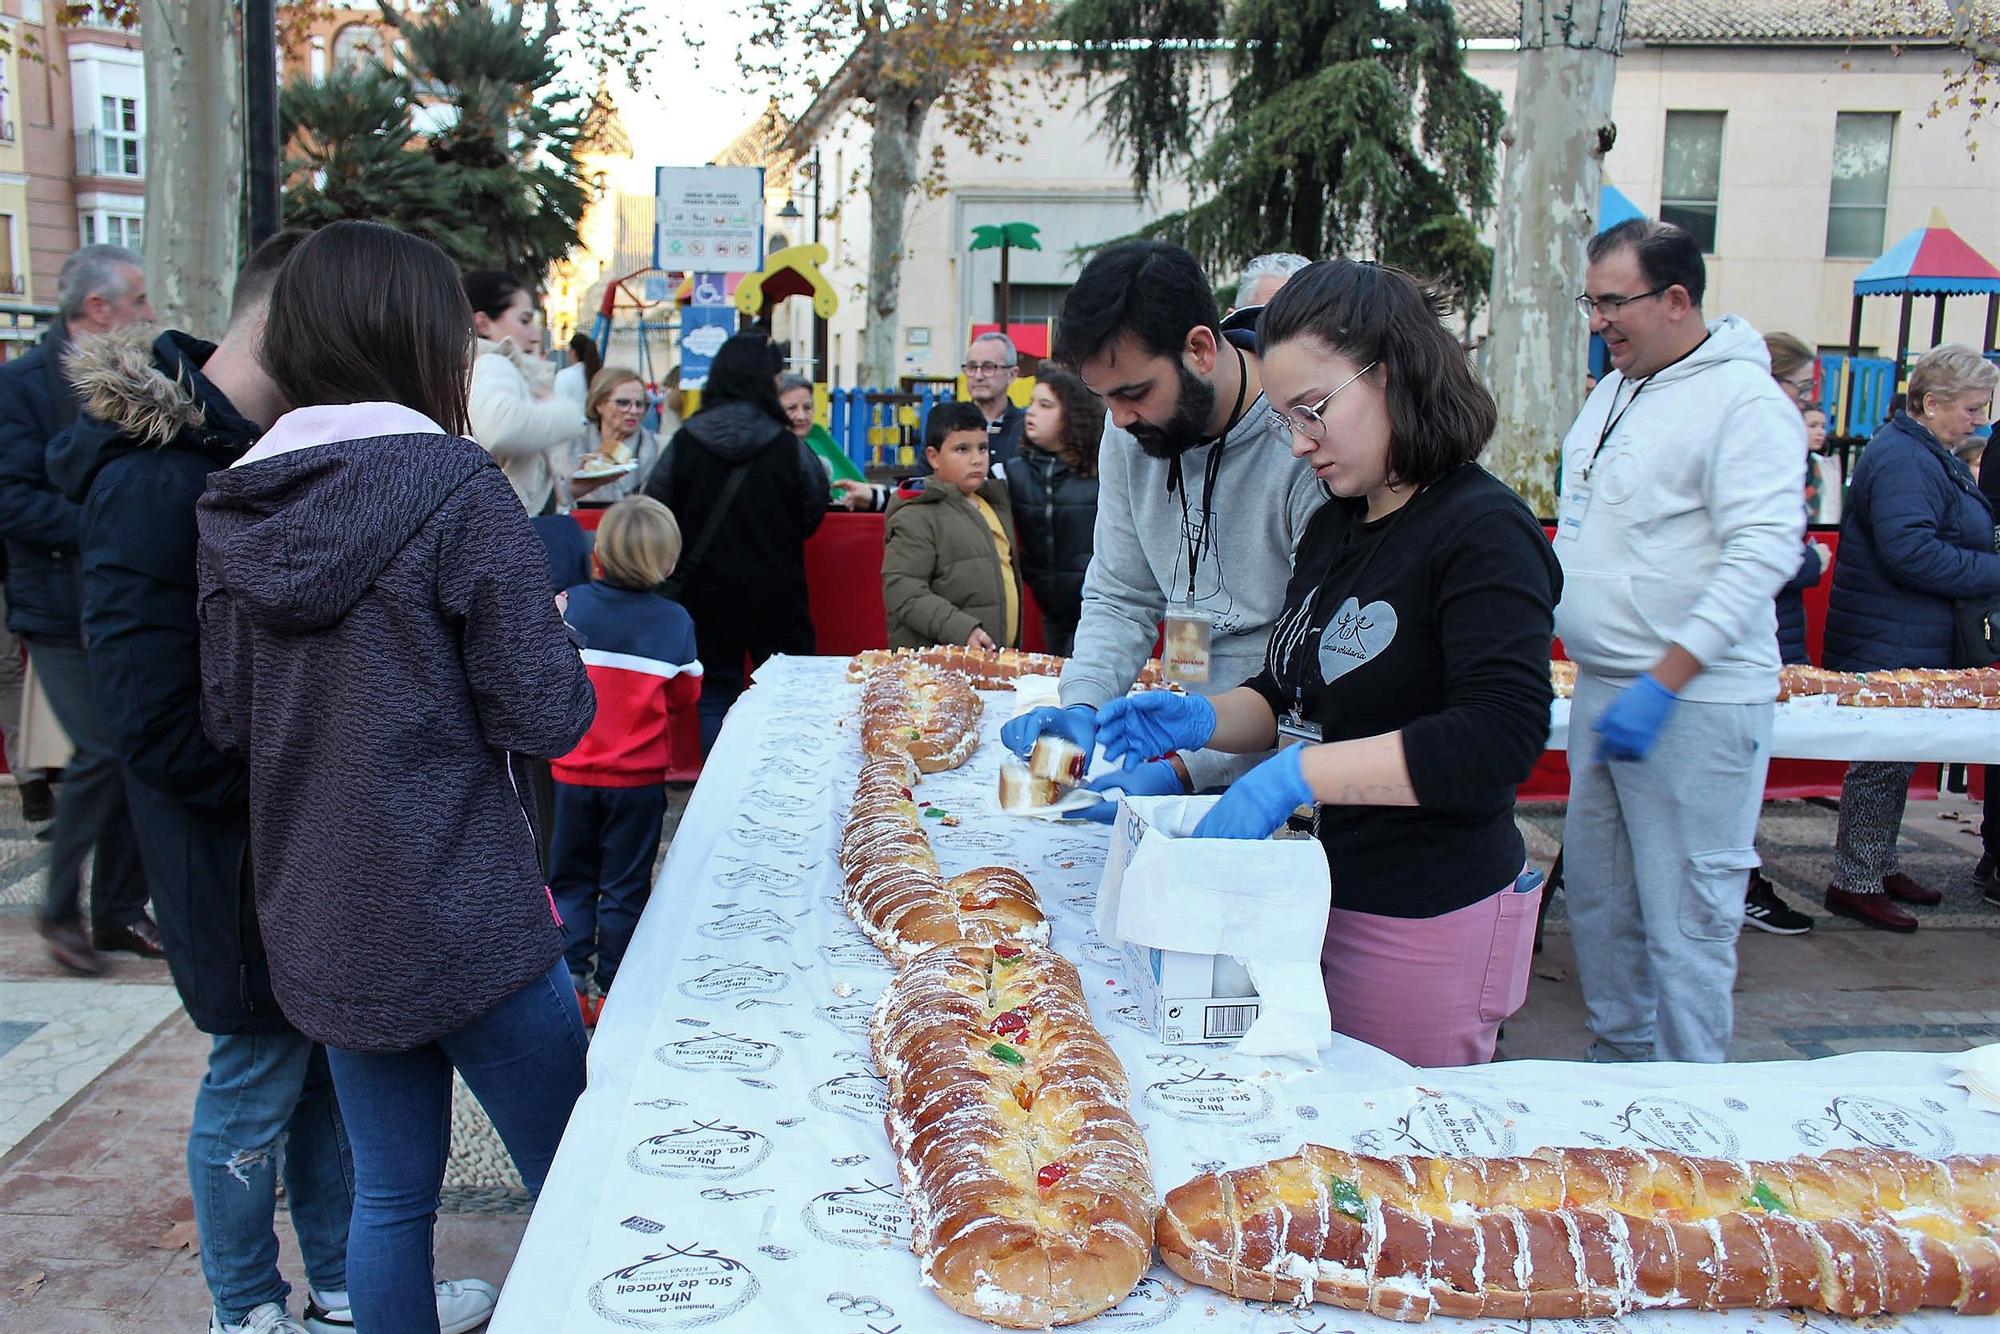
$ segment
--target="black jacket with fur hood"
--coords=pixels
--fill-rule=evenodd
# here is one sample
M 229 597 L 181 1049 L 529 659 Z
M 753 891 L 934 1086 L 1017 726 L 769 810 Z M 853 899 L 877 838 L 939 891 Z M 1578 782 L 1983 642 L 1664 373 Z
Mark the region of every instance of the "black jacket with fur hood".
M 132 329 L 80 341 L 66 362 L 86 414 L 48 449 L 48 472 L 65 496 L 81 505 L 82 625 L 108 736 L 126 771 L 128 803 L 170 968 L 184 1005 L 198 1027 L 210 1033 L 281 1032 L 289 1027 L 273 996 L 247 871 L 247 770 L 212 746 L 202 730 L 196 595 L 196 505 L 210 471 L 226 467 L 254 443 L 260 433 L 201 372 L 214 347 L 185 334 Z

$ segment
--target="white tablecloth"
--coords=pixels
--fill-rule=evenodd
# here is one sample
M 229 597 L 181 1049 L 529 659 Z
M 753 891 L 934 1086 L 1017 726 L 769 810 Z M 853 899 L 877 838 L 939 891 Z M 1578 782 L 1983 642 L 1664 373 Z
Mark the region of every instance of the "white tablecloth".
M 1897 708 L 1866 708 L 1836 705 L 1828 695 L 1784 701 L 1776 706 L 1771 749 L 1774 758 L 1851 761 L 1862 760 L 1980 763 L 2000 763 L 2000 710 Z M 1549 750 L 1568 750 L 1571 700 L 1558 697 L 1552 704 Z
M 841 911 L 832 851 L 858 763 L 852 688 L 835 659 L 770 662 L 731 714 L 688 809 L 590 1049 L 590 1075 L 490 1326 L 498 1334 L 694 1328 L 880 1334 L 981 1329 L 922 1290 L 882 1125 L 883 1087 L 867 1054 L 866 1019 L 889 971 Z M 1129 1072 L 1162 1192 L 1201 1170 L 1283 1156 L 1305 1140 L 1373 1152 L 1508 1154 L 1559 1144 L 1639 1144 L 1717 1155 L 1761 1156 L 1872 1142 L 1935 1152 L 2000 1150 L 2000 1118 L 1975 1111 L 1928 1054 L 1863 1054 L 1801 1064 L 1608 1068 L 1534 1061 L 1455 1071 L 1417 1071 L 1370 1047 L 1340 1038 L 1325 1069 L 1280 1071 L 1222 1048 L 1161 1046 L 1138 1026 L 1116 952 L 1090 934 L 1088 916 L 1107 838 L 1103 827 L 1008 818 L 988 810 L 1009 696 L 990 696 L 983 744 L 964 770 L 926 779 L 917 794 L 962 820 L 931 831 L 947 873 L 994 861 L 1016 865 L 1038 885 L 1059 948 L 1080 965 L 1095 1015 Z M 1260 1307 L 1186 1285 L 1159 1266 L 1130 1299 L 1083 1330 L 1193 1329 L 1262 1334 L 1391 1327 L 1361 1313 Z M 1784 1314 L 1631 1317 L 1633 1327 L 1789 1332 L 1800 1326 Z M 1906 1329 L 1994 1330 L 1948 1314 L 1904 1319 Z

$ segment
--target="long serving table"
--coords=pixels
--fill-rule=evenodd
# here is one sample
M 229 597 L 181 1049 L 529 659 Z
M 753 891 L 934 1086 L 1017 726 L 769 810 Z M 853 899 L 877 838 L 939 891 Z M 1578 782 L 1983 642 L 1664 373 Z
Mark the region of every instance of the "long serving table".
M 857 768 L 856 696 L 836 658 L 770 661 L 732 712 L 687 810 L 589 1052 L 589 1078 L 490 1325 L 495 1334 L 692 1329 L 888 1334 L 982 1329 L 923 1291 L 882 1123 L 883 1086 L 868 1055 L 867 1022 L 889 968 L 843 913 L 833 849 Z M 1366 1045 L 1337 1037 L 1324 1069 L 1279 1069 L 1220 1047 L 1164 1047 L 1143 1030 L 1116 953 L 1090 931 L 1089 916 L 1108 838 L 1103 827 L 1003 817 L 990 801 L 1010 695 L 989 695 L 981 748 L 961 771 L 927 777 L 916 794 L 957 819 L 930 830 L 947 874 L 995 861 L 1019 867 L 1039 888 L 1059 948 L 1080 966 L 1096 1017 L 1127 1069 L 1162 1193 L 1199 1171 L 1286 1155 L 1306 1140 L 1375 1153 L 1515 1154 L 1543 1145 L 1628 1144 L 1723 1156 L 1774 1156 L 1849 1145 L 1897 1145 L 1928 1153 L 2000 1151 L 2000 1118 L 1971 1109 L 1934 1055 L 1882 1053 L 1770 1065 L 1605 1067 L 1533 1061 L 1459 1070 L 1416 1070 Z M 1152 1329 L 1258 1334 L 1392 1328 L 1363 1313 L 1247 1304 L 1183 1282 L 1158 1266 L 1121 1306 L 1075 1328 L 1105 1332 Z M 1847 1323 L 1828 1317 L 1739 1312 L 1626 1316 L 1633 1328 L 1785 1332 Z M 2000 1323 L 1938 1313 L 1902 1319 L 1904 1330 L 1997 1330 Z M 1522 1325 L 1477 1320 L 1480 1332 Z M 1549 1323 L 1608 1329 L 1613 1321 Z
M 1794 698 L 1775 705 L 1771 751 L 1774 758 L 1852 762 L 1866 760 L 1965 763 L 2000 763 L 2000 710 L 1841 706 L 1829 695 Z M 1557 698 L 1552 703 L 1549 750 L 1568 750 L 1571 700 Z

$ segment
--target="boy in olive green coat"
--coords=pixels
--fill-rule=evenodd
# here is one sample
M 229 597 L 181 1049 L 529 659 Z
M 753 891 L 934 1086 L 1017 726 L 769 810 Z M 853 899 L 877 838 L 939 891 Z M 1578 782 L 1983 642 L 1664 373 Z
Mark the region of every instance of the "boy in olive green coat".
M 934 407 L 926 423 L 926 458 L 933 471 L 921 493 L 896 499 L 887 510 L 882 580 L 890 646 L 897 648 L 963 644 L 988 649 L 1019 646 L 1021 613 L 1021 587 L 1016 540 L 1005 481 L 990 478 L 986 417 L 974 404 L 953 402 Z

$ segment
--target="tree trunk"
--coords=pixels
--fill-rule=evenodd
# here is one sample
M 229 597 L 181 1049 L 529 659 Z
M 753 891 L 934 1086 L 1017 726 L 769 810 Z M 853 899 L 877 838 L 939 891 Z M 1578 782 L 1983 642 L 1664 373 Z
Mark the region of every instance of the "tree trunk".
M 235 7 L 201 0 L 141 0 L 147 114 L 145 141 L 146 193 L 145 248 L 148 289 L 161 322 L 213 339 L 225 330 L 238 255 L 244 153 L 240 40 Z
M 1615 138 L 1611 102 L 1624 17 L 1623 0 L 1524 0 L 1515 100 L 1501 138 L 1506 147 L 1491 296 L 1487 380 L 1499 408 L 1498 427 L 1482 461 L 1544 517 L 1555 515 L 1561 440 L 1583 403 L 1588 330 L 1573 301 L 1582 288 L 1586 245 L 1596 230 L 1603 157 Z
M 859 369 L 859 384 L 868 387 L 894 387 L 897 382 L 897 342 L 901 268 L 907 209 L 918 176 L 918 147 L 930 103 L 929 96 L 897 90 L 874 100 L 869 170 L 870 238 L 866 323 Z

